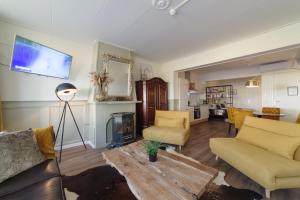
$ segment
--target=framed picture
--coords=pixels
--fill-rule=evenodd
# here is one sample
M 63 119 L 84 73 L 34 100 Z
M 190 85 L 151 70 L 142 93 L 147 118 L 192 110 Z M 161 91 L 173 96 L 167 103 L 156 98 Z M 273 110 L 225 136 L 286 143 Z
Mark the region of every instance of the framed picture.
M 298 96 L 298 86 L 290 86 L 292 87 L 287 87 L 287 90 L 288 96 Z

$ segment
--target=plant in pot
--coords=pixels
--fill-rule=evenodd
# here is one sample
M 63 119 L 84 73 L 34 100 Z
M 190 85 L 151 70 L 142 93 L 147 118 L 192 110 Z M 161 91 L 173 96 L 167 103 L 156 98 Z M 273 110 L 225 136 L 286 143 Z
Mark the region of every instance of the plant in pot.
M 150 162 L 154 162 L 157 161 L 157 153 L 159 148 L 163 146 L 161 144 L 160 142 L 152 141 L 148 140 L 150 141 L 145 141 L 145 148 L 147 152 L 147 153 L 149 156 L 149 160 Z

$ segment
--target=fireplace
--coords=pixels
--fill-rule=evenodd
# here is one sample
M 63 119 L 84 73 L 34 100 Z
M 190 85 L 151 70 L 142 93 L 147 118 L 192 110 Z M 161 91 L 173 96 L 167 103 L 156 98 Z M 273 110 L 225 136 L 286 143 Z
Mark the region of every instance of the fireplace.
M 121 146 L 129 143 L 134 141 L 135 139 L 134 130 L 135 132 L 134 119 L 134 113 L 130 112 L 118 112 L 120 113 L 115 113 L 111 114 L 112 137 L 112 143 L 107 147 L 111 148 Z

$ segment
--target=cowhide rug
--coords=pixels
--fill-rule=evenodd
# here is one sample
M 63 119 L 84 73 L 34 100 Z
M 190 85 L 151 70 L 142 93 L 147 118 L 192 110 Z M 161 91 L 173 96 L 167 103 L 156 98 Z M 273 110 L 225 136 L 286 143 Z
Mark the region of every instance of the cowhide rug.
M 63 176 L 63 186 L 65 190 L 66 198 L 68 200 L 134 200 L 136 199 L 132 193 L 127 185 L 125 178 L 119 174 L 117 170 L 106 165 L 90 169 L 79 174 L 74 176 Z M 220 171 L 218 175 L 214 180 L 207 188 L 206 192 L 203 194 L 199 200 L 258 200 L 262 199 L 262 196 L 253 191 L 244 189 L 237 189 L 229 185 L 224 179 L 225 173 Z

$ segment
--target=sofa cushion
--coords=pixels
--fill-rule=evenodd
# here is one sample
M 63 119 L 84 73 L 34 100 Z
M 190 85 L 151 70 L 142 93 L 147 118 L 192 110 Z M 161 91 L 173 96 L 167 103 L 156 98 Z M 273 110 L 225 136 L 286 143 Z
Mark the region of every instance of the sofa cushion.
M 157 121 L 158 117 L 173 118 L 184 118 L 184 128 L 186 129 L 190 129 L 190 121 L 189 116 L 190 118 L 190 113 L 187 111 L 170 111 L 156 110 L 155 113 L 155 118 L 154 123 L 155 127 L 157 125 Z
M 295 137 L 283 135 L 257 128 L 244 125 L 240 131 L 236 138 L 243 141 L 248 143 L 265 149 L 272 152 L 293 160 L 294 158 L 295 153 L 296 149 L 300 146 L 300 137 Z
M 55 154 L 53 138 L 54 131 L 53 130 L 53 126 L 51 126 L 47 128 L 39 128 L 33 129 L 34 134 L 36 138 L 40 150 L 47 159 L 53 159 L 55 158 Z
M 4 133 L 0 135 L 0 150 L 1 148 L 0 155 L 0 183 L 9 178 L 17 174 L 45 161 L 45 157 L 41 153 L 37 144 L 32 130 L 27 130 L 25 131 L 21 131 L 8 133 Z
M 219 156 L 234 167 L 263 186 L 269 189 L 275 189 L 276 182 L 276 178 L 296 177 L 300 176 L 300 162 L 288 159 L 261 148 L 244 142 L 235 138 L 210 138 L 210 147 L 213 153 Z
M 47 160 L 44 162 L 17 175 L 6 180 L 0 184 L 0 197 L 7 195 L 11 193 L 16 192 L 23 189 L 24 188 L 47 179 L 60 176 L 59 168 L 56 159 L 52 160 Z
M 255 128 L 264 130 L 270 132 L 276 133 L 282 135 L 290 136 L 295 137 L 300 137 L 300 128 L 299 124 L 282 121 L 272 120 L 253 117 L 247 116 L 244 122 L 244 125 L 251 127 L 255 127 Z
M 37 183 L 33 185 L 31 185 L 19 191 L 0 197 L 0 200 L 51 200 L 64 200 L 65 198 L 64 192 L 62 186 L 61 178 L 59 177 L 55 177 Z
M 171 118 L 161 117 L 157 117 L 156 122 L 156 126 L 161 127 L 178 128 L 182 128 L 183 130 L 184 126 L 184 118 Z
M 143 135 L 144 139 L 148 140 L 157 141 L 164 143 L 174 144 L 179 145 L 184 145 L 187 140 L 188 140 L 189 136 L 189 131 L 185 129 L 173 128 L 165 127 L 161 127 L 153 126 L 143 130 Z

